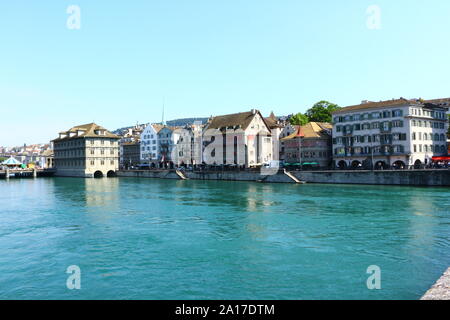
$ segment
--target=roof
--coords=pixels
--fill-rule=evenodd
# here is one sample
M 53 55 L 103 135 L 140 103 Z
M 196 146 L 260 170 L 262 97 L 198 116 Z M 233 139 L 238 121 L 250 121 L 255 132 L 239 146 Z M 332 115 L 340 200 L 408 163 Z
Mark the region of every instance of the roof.
M 414 105 L 420 103 L 416 100 L 411 100 L 403 98 L 399 98 L 401 99 L 396 99 L 377 102 L 370 102 L 364 103 L 357 105 L 345 107 L 339 110 L 333 112 L 332 114 L 340 114 L 349 112 L 354 111 L 365 110 L 370 109 L 374 109 L 386 107 L 392 107 L 405 105 L 409 105 L 413 104 Z
M 229 127 L 234 127 L 238 126 L 244 130 L 248 127 L 256 115 L 259 114 L 264 122 L 269 129 L 270 127 L 265 118 L 261 114 L 258 110 L 251 110 L 253 111 L 231 114 L 213 117 L 207 127 L 207 129 L 217 129 Z
M 327 131 L 331 131 L 333 125 L 329 123 L 315 122 L 311 122 L 303 126 L 296 126 L 295 132 L 290 135 L 286 137 L 281 139 L 282 141 L 294 139 L 298 137 L 307 138 L 326 138 L 330 137 L 330 133 L 327 133 Z
M 446 106 L 450 105 L 450 98 L 442 98 L 438 99 L 424 100 L 424 103 L 432 104 L 437 105 L 444 105 Z
M 58 141 L 74 139 L 78 138 L 99 137 L 118 139 L 120 139 L 120 137 L 110 132 L 106 129 L 94 123 L 88 123 L 90 124 L 86 124 L 73 127 L 67 131 L 60 132 L 60 134 L 67 134 L 67 136 L 63 138 L 59 138 L 52 140 L 54 141 Z M 103 130 L 105 131 L 105 135 L 101 135 L 101 136 L 95 133 L 96 130 Z M 68 134 L 75 133 L 72 137 Z M 82 133 L 79 132 L 82 131 Z
M 265 117 L 266 122 L 270 129 L 278 128 L 281 127 L 278 123 L 277 117 L 275 116 L 273 112 L 271 112 L 270 116 L 266 118 Z
M 44 151 L 41 153 L 41 156 L 53 156 L 54 154 L 54 153 L 52 149 L 48 149 Z
M 4 165 L 19 165 L 23 164 L 14 158 L 15 157 L 9 156 L 11 157 L 1 163 Z

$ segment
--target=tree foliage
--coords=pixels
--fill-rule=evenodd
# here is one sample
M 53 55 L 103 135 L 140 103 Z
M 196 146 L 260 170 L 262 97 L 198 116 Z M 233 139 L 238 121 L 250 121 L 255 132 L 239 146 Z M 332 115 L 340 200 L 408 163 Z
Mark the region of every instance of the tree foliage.
M 338 106 L 339 105 L 326 101 L 320 101 L 307 111 L 306 114 L 310 122 L 327 122 L 331 123 L 332 121 L 332 112 L 336 111 L 342 108 Z
M 294 115 L 290 118 L 290 121 L 291 125 L 298 125 L 302 126 L 308 123 L 309 121 L 308 117 L 304 114 L 300 113 L 298 113 Z

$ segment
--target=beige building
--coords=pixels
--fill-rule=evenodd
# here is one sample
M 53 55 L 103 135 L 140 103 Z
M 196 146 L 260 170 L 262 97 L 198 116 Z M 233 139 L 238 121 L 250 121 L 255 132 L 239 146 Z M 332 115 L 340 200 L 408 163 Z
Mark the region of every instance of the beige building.
M 203 162 L 209 165 L 236 165 L 250 167 L 261 165 L 269 163 L 273 160 L 273 150 L 271 129 L 265 119 L 258 110 L 253 109 L 252 111 L 214 117 L 208 122 L 203 133 Z
M 281 139 L 284 143 L 285 151 L 285 164 L 298 164 L 304 167 L 317 167 L 326 168 L 331 166 L 332 158 L 332 140 L 331 136 L 332 130 L 332 124 L 328 123 L 311 122 L 303 126 L 297 126 L 295 132 L 288 136 Z
M 76 126 L 66 131 L 59 133 L 59 137 L 53 141 L 54 147 L 54 165 L 56 169 L 56 175 L 61 176 L 88 177 L 95 177 L 114 176 L 119 167 L 119 147 L 118 142 L 120 137 L 113 134 L 104 128 L 94 123 Z

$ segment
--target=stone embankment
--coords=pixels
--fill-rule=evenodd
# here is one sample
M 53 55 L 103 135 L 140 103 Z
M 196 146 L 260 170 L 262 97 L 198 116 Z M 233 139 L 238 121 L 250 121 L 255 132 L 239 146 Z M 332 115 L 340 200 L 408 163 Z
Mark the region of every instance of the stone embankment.
M 169 179 L 215 180 L 232 181 L 250 181 L 270 183 L 297 183 L 302 182 L 311 183 L 334 184 L 387 185 L 424 186 L 450 186 L 450 170 L 396 170 L 374 171 L 297 171 L 285 172 L 281 170 L 274 174 L 265 172 L 253 171 L 212 171 L 178 172 L 175 170 L 144 170 L 120 171 L 116 174 L 121 177 L 135 177 Z
M 420 299 L 423 300 L 450 300 L 450 267 L 444 274 L 436 283 L 431 289 L 427 291 L 425 295 Z

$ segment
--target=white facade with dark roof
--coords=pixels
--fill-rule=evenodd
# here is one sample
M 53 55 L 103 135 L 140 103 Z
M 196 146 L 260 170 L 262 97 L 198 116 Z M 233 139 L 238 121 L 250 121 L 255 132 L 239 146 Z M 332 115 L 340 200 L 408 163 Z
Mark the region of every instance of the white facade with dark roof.
M 269 163 L 274 159 L 273 154 L 272 134 L 269 126 L 265 119 L 258 110 L 253 109 L 252 111 L 221 116 L 213 117 L 207 125 L 203 133 L 203 162 L 209 165 L 234 165 L 250 167 Z

